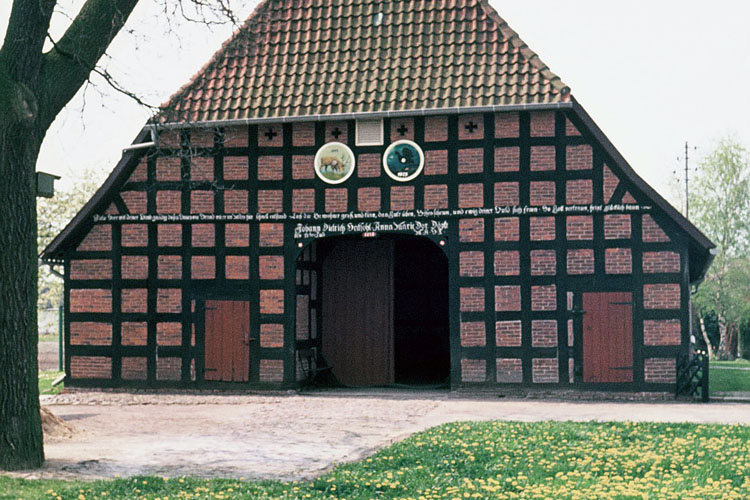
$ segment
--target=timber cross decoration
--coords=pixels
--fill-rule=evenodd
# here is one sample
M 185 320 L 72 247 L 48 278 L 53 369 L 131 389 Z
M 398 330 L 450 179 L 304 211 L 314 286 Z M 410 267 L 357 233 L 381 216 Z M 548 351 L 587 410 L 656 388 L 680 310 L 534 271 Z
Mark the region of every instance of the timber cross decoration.
M 379 24 L 348 0 L 309 3 L 268 0 L 252 16 L 269 19 L 252 39 L 240 36 L 220 50 L 200 73 L 165 104 L 165 112 L 144 127 L 136 142 L 158 145 L 126 152 L 102 188 L 45 251 L 44 258 L 65 265 L 67 384 L 86 386 L 296 387 L 322 372 L 347 385 L 426 384 L 571 388 L 664 392 L 676 389 L 678 359 L 689 352 L 688 294 L 710 263 L 713 244 L 639 177 L 562 83 L 485 1 L 461 0 L 445 6 L 421 2 L 364 1 L 370 10 L 382 14 Z M 324 60 L 350 67 L 354 91 L 341 92 L 341 82 L 322 81 L 313 86 L 301 79 Z M 375 65 L 368 51 L 374 46 L 392 65 Z M 321 54 L 303 51 L 303 38 L 319 44 Z M 406 35 L 410 33 L 463 33 L 463 37 Z M 452 67 L 450 79 L 429 69 Z M 395 47 L 421 47 L 420 57 Z M 380 82 L 404 82 L 397 92 Z M 488 56 L 480 59 L 463 57 L 480 51 Z M 246 97 L 229 102 L 233 90 Z M 473 75 L 487 75 L 480 85 Z

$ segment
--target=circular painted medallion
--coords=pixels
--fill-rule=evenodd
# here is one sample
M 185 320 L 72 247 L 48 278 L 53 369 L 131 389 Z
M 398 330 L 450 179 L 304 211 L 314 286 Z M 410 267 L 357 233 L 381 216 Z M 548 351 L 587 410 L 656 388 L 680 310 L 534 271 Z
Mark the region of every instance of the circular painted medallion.
M 417 177 L 421 172 L 424 166 L 424 155 L 420 147 L 414 142 L 407 140 L 400 140 L 393 143 L 387 148 L 383 157 L 383 163 L 385 171 L 392 179 L 402 182 L 407 182 Z
M 314 166 L 315 172 L 320 179 L 329 184 L 338 184 L 344 182 L 351 176 L 354 171 L 355 165 L 355 158 L 353 153 L 349 147 L 342 143 L 338 142 L 330 142 L 321 147 L 316 154 L 314 161 Z

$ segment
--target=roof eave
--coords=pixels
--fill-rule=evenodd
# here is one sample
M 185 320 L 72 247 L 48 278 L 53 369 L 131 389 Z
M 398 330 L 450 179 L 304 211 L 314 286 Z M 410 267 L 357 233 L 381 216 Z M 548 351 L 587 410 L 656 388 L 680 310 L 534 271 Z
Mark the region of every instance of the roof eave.
M 691 277 L 691 283 L 702 279 L 713 260 L 712 251 L 717 246 L 667 201 L 652 187 L 640 177 L 580 104 L 572 98 L 572 109 L 594 136 L 598 142 L 644 195 L 650 199 L 686 233 L 691 240 L 704 254 L 704 261 L 700 267 L 701 271 L 695 278 Z
M 43 262 L 51 262 L 58 259 L 60 251 L 64 249 L 69 239 L 75 235 L 77 229 L 105 203 L 110 192 L 119 183 L 127 165 L 136 158 L 143 154 L 142 148 L 126 148 L 120 160 L 104 182 L 89 200 L 65 227 L 47 246 L 39 255 Z M 143 143 L 150 139 L 151 130 L 144 126 L 131 144 L 135 145 Z
M 495 105 L 439 108 L 430 108 L 365 112 L 356 112 L 333 114 L 323 114 L 248 118 L 192 122 L 187 121 L 162 123 L 148 123 L 145 128 L 157 130 L 192 128 L 210 128 L 271 123 L 282 123 L 324 121 L 338 121 L 362 119 L 391 118 L 410 116 L 422 116 L 456 114 L 469 114 L 493 112 L 534 111 L 566 109 L 572 109 L 573 105 L 572 101 L 559 101 L 559 102 L 524 104 Z

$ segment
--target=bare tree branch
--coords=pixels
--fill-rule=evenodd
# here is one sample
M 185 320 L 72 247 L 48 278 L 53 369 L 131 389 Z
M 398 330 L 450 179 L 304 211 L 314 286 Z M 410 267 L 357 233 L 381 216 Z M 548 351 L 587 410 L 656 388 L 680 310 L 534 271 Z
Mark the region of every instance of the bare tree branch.
M 46 129 L 59 112 L 85 82 L 113 39 L 122 28 L 138 1 L 139 0 L 88 0 L 62 37 L 49 52 L 45 53 L 40 76 L 40 85 L 43 89 L 39 97 L 44 101 L 40 107 L 44 113 L 40 118 L 40 125 Z
M 126 89 L 116 81 L 116 80 L 107 70 L 96 65 L 89 68 L 89 73 L 94 73 L 102 77 L 109 86 L 117 92 L 122 94 L 133 100 L 137 103 L 153 111 L 159 110 L 158 106 L 146 102 L 135 93 Z M 48 38 L 57 52 L 84 67 L 88 63 L 80 59 L 77 54 L 64 51 L 48 34 Z M 94 85 L 89 76 L 85 83 Z

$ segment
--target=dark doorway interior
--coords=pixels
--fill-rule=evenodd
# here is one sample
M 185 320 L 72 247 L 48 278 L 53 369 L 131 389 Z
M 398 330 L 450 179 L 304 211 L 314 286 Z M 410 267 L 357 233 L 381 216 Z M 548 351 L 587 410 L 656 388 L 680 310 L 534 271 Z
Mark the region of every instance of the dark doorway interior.
M 397 383 L 413 385 L 442 383 L 447 382 L 450 374 L 448 284 L 448 261 L 444 253 L 433 242 L 420 238 L 401 238 L 396 241 L 394 252 L 394 312 L 395 378 Z
M 340 383 L 352 386 L 370 386 L 396 384 L 415 385 L 431 385 L 447 383 L 450 373 L 448 291 L 448 260 L 440 248 L 426 238 L 386 235 L 378 238 L 342 237 L 328 239 L 318 242 L 321 275 L 321 353 Z

